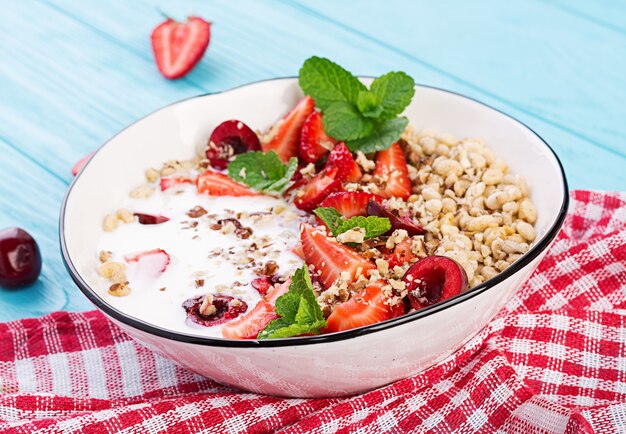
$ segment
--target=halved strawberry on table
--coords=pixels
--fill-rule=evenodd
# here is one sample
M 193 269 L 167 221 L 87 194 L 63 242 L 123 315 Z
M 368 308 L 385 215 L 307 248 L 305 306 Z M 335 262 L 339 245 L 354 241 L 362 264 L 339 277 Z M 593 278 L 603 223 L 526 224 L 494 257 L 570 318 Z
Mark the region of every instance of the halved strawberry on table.
M 337 179 L 341 182 L 358 182 L 362 177 L 362 172 L 355 161 L 351 152 L 345 144 L 342 142 L 335 146 L 335 148 L 330 152 L 325 166 L 327 169 L 332 168 L 338 168 Z
M 331 193 L 341 190 L 341 183 L 336 178 L 338 170 L 337 168 L 333 168 L 324 170 L 316 175 L 305 184 L 298 192 L 294 202 L 295 206 L 302 210 L 310 212 L 314 210 L 322 200 L 323 200 Z
M 178 22 L 173 19 L 169 18 L 156 27 L 153 31 L 151 37 L 152 46 L 157 66 L 162 75 L 169 79 L 177 79 L 187 74 L 199 62 L 207 48 L 210 40 L 210 31 L 211 23 L 197 16 L 190 16 L 186 22 Z
M 253 309 L 225 324 L 221 327 L 223 337 L 231 339 L 254 339 L 258 337 L 259 332 L 265 328 L 269 322 L 278 318 L 279 316 L 275 311 L 275 303 L 276 299 L 288 291 L 291 279 L 284 283 L 275 284 L 261 300 L 257 303 Z
M 346 246 L 328 238 L 324 233 L 308 224 L 304 223 L 301 228 L 301 240 L 306 263 L 314 266 L 316 273 L 318 273 L 319 279 L 323 286 L 328 289 L 343 272 L 348 272 L 351 280 L 356 280 L 358 271 L 367 277 L 367 271 L 376 268 L 375 264 L 362 256 L 354 250 Z
M 396 197 L 404 199 L 408 199 L 412 192 L 412 186 L 411 181 L 408 175 L 408 168 L 404 152 L 397 141 L 390 148 L 378 152 L 376 156 L 376 167 L 373 174 L 380 177 L 385 181 L 384 188 L 381 189 L 381 195 L 387 198 Z
M 326 134 L 324 128 L 322 121 L 322 114 L 314 110 L 306 120 L 302 128 L 300 146 L 300 158 L 306 163 L 316 163 L 322 157 L 334 148 L 337 141 Z
M 328 318 L 326 332 L 338 332 L 377 323 L 403 315 L 407 312 L 403 301 L 391 307 L 388 303 L 389 298 L 385 293 L 382 288 L 389 284 L 384 279 L 368 286 L 361 292 L 357 294 L 347 301 L 337 306 Z
M 271 128 L 270 132 L 271 138 L 262 145 L 263 152 L 267 152 L 271 150 L 275 151 L 282 161 L 287 163 L 291 157 L 297 157 L 299 153 L 302 129 L 305 122 L 309 115 L 314 111 L 315 103 L 311 97 L 307 96 L 301 100 L 298 104 L 277 123 Z
M 255 196 L 260 194 L 239 183 L 233 180 L 225 174 L 217 172 L 211 170 L 207 170 L 196 179 L 197 192 L 213 196 Z

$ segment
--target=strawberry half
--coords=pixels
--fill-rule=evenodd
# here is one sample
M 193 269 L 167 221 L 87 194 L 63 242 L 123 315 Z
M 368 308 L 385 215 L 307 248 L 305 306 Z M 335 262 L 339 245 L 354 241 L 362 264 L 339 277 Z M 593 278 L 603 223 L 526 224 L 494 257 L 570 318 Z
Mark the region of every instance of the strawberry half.
M 170 256 L 164 249 L 154 249 L 152 250 L 143 252 L 133 255 L 125 256 L 125 260 L 129 263 L 137 263 L 143 273 L 156 276 L 165 271 L 170 262 Z
M 319 205 L 321 207 L 333 207 L 345 217 L 348 218 L 356 216 L 367 216 L 368 212 L 368 204 L 370 200 L 380 202 L 384 199 L 377 195 L 371 193 L 359 191 L 351 191 L 347 192 L 339 192 L 333 193 L 326 197 Z
M 199 17 L 190 16 L 185 23 L 178 22 L 170 18 L 158 25 L 153 31 L 151 37 L 152 46 L 157 66 L 162 75 L 169 79 L 176 79 L 185 75 L 199 62 L 207 48 L 210 40 L 210 23 Z
M 298 193 L 294 202 L 297 208 L 310 212 L 314 210 L 322 200 L 323 200 L 331 193 L 341 189 L 341 183 L 336 179 L 337 171 L 336 167 L 320 172 L 307 182 Z
M 335 147 L 336 140 L 330 137 L 325 133 L 322 121 L 322 116 L 318 111 L 313 111 L 306 120 L 302 128 L 300 146 L 300 158 L 306 163 L 314 163 Z
M 255 196 L 259 194 L 245 186 L 236 182 L 226 175 L 221 173 L 210 170 L 208 170 L 197 177 L 196 184 L 198 193 L 203 193 L 212 196 Z
M 342 142 L 335 146 L 335 147 L 330 153 L 325 166 L 327 169 L 333 167 L 338 168 L 337 179 L 342 182 L 358 182 L 362 177 L 362 173 L 358 165 L 355 161 L 351 152 L 345 144 Z
M 319 273 L 319 280 L 327 290 L 339 276 L 343 272 L 348 272 L 353 282 L 357 277 L 357 271 L 360 269 L 361 274 L 366 275 L 368 270 L 377 268 L 373 262 L 366 259 L 350 248 L 344 245 L 330 239 L 310 225 L 305 223 L 301 229 L 301 240 L 305 257 L 306 263 L 314 266 L 317 273 Z
M 288 291 L 291 280 L 281 284 L 277 284 L 269 290 L 266 296 L 262 298 L 252 310 L 225 324 L 221 328 L 223 337 L 233 339 L 254 339 L 258 337 L 259 332 L 265 328 L 269 322 L 279 317 L 275 312 L 275 304 L 276 299 Z
M 388 263 L 390 269 L 396 266 L 402 266 L 406 264 L 411 264 L 417 256 L 413 253 L 412 248 L 412 241 L 409 237 L 395 246 L 393 251 L 386 259 Z
M 265 153 L 273 149 L 283 162 L 288 162 L 290 158 L 298 156 L 302 129 L 307 117 L 314 111 L 315 105 L 314 100 L 308 96 L 303 99 L 272 128 L 271 132 L 273 135 L 269 141 L 262 146 Z
M 379 151 L 376 157 L 376 166 L 374 174 L 386 180 L 384 188 L 380 194 L 387 198 L 396 197 L 406 199 L 410 196 L 412 191 L 411 186 L 411 182 L 408 175 L 408 169 L 404 152 L 397 141 L 389 148 L 383 151 Z
M 186 177 L 168 177 L 164 178 L 161 178 L 160 183 L 160 187 L 161 191 L 164 191 L 174 187 L 182 186 L 186 184 L 193 184 L 193 179 Z
M 382 291 L 382 287 L 388 284 L 386 281 L 382 280 L 374 284 L 367 286 L 364 290 L 347 301 L 336 307 L 327 320 L 327 332 L 335 332 L 342 331 L 373 324 L 400 316 L 406 313 L 404 302 L 393 306 L 387 304 L 388 296 Z

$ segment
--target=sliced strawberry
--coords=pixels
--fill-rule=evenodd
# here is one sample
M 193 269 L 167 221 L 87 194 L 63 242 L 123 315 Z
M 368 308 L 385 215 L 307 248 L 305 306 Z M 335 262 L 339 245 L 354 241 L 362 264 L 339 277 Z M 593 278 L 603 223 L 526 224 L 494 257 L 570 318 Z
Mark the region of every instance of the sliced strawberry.
M 330 239 L 310 225 L 305 223 L 301 229 L 301 240 L 305 257 L 306 263 L 314 266 L 316 271 L 319 275 L 319 280 L 327 290 L 339 276 L 343 272 L 348 272 L 350 276 L 350 280 L 353 281 L 357 278 L 357 273 L 360 268 L 360 273 L 367 276 L 367 271 L 376 268 L 373 262 L 364 258 L 351 248 Z
M 161 178 L 160 182 L 160 186 L 161 192 L 171 188 L 182 186 L 186 184 L 193 184 L 193 179 L 186 177 L 164 177 L 166 178 Z
M 160 224 L 169 221 L 169 218 L 161 215 L 153 215 L 141 213 L 133 213 L 138 219 L 139 224 L 148 225 Z
M 325 133 L 322 121 L 322 116 L 318 111 L 313 111 L 306 120 L 303 126 L 301 134 L 300 151 L 300 158 L 306 163 L 314 163 L 335 147 L 336 140 L 330 137 Z
M 301 244 L 291 249 L 291 252 L 297 256 L 304 260 L 305 259 Z
M 259 138 L 253 130 L 241 121 L 235 120 L 224 121 L 214 129 L 210 137 L 205 153 L 212 167 L 218 170 L 223 170 L 227 168 L 229 162 L 235 155 L 251 151 L 256 151 L 261 149 Z
M 233 339 L 256 339 L 260 331 L 264 329 L 270 321 L 277 319 L 279 317 L 275 312 L 273 304 L 263 299 L 256 304 L 253 309 L 237 318 L 222 325 L 221 330 L 224 338 Z
M 151 39 L 153 51 L 158 68 L 162 75 L 169 79 L 176 79 L 185 75 L 199 62 L 207 48 L 210 40 L 210 23 L 199 17 L 190 16 L 185 23 L 178 22 L 172 19 L 168 19 L 157 26 L 152 32 Z
M 389 265 L 389 268 L 393 268 L 395 266 L 402 266 L 406 264 L 411 264 L 417 256 L 413 253 L 412 246 L 412 240 L 409 238 L 407 238 L 395 246 L 393 251 L 386 259 Z
M 367 216 L 368 203 L 371 200 L 379 202 L 383 200 L 382 197 L 371 193 L 358 191 L 358 192 L 351 191 L 347 192 L 339 192 L 333 193 L 326 197 L 319 205 L 321 207 L 330 207 L 334 208 L 341 213 L 344 217 L 348 218 L 356 216 Z
M 393 306 L 388 305 L 388 296 L 382 291 L 382 287 L 389 283 L 383 280 L 374 284 L 367 286 L 364 290 L 347 301 L 336 307 L 327 320 L 327 332 L 335 332 L 342 331 L 373 324 L 400 316 L 407 313 L 403 302 Z
M 358 182 L 362 177 L 362 173 L 358 165 L 355 161 L 351 152 L 345 144 L 342 142 L 335 146 L 335 147 L 330 153 L 325 166 L 327 169 L 333 167 L 338 168 L 337 179 L 342 182 Z
M 275 304 L 276 299 L 288 291 L 291 281 L 290 279 L 284 283 L 277 283 L 268 291 L 267 296 L 263 297 L 252 310 L 240 316 L 234 320 L 222 325 L 222 333 L 225 338 L 236 339 L 254 339 L 258 337 L 259 332 L 265 328 L 269 322 L 279 317 L 275 312 Z
M 430 256 L 420 260 L 411 266 L 406 272 L 402 280 L 405 282 L 409 300 L 412 308 L 418 310 L 423 308 L 448 299 L 457 295 L 464 291 L 468 288 L 468 278 L 464 268 L 451 258 L 440 256 Z
M 288 162 L 289 158 L 298 156 L 302 128 L 306 119 L 314 110 L 315 104 L 312 98 L 307 96 L 303 99 L 272 128 L 273 137 L 267 143 L 263 144 L 263 151 L 267 152 L 274 149 L 283 162 Z
M 341 183 L 336 178 L 338 168 L 331 168 L 331 169 L 320 172 L 307 182 L 298 193 L 294 203 L 298 208 L 310 212 L 316 208 L 320 202 L 326 198 L 331 193 L 341 189 Z
M 254 196 L 259 194 L 245 186 L 236 182 L 226 175 L 221 173 L 210 170 L 209 170 L 198 176 L 196 182 L 198 193 L 203 193 L 212 196 Z
M 75 176 L 80 172 L 88 161 L 93 156 L 94 152 L 91 152 L 83 157 L 77 162 L 75 164 L 72 168 L 72 175 Z
M 387 198 L 394 197 L 398 197 L 406 200 L 411 194 L 412 190 L 412 185 L 408 175 L 408 169 L 404 153 L 398 142 L 394 143 L 391 147 L 385 150 L 379 151 L 376 157 L 376 166 L 374 174 L 384 179 L 385 183 L 381 194 Z
M 128 263 L 137 263 L 141 270 L 147 274 L 157 275 L 165 271 L 170 262 L 170 256 L 164 249 L 155 249 L 143 252 L 133 255 L 126 256 L 125 259 Z

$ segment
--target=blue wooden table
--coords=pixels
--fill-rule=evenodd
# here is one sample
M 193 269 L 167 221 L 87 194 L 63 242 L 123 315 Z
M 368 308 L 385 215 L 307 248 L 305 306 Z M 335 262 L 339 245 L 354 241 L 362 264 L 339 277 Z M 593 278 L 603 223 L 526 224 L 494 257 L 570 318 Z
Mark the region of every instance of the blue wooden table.
M 59 254 L 57 228 L 60 203 L 71 178 L 70 168 L 76 161 L 132 121 L 167 103 L 198 94 L 221 90 L 259 79 L 296 75 L 304 59 L 312 55 L 328 56 L 357 74 L 377 75 L 392 70 L 402 70 L 413 76 L 417 82 L 446 88 L 477 98 L 527 123 L 553 146 L 563 162 L 572 188 L 626 190 L 626 4 L 620 0 L 593 2 L 561 0 L 516 2 L 482 1 L 303 1 L 203 0 L 171 2 L 153 0 L 94 2 L 71 0 L 3 1 L 0 35 L 0 228 L 20 225 L 32 233 L 38 241 L 45 260 L 40 280 L 32 287 L 12 292 L 0 289 L 0 321 L 40 315 L 57 310 L 84 310 L 93 308 L 68 277 Z M 154 65 L 149 40 L 150 31 L 162 18 L 158 8 L 179 19 L 195 13 L 213 22 L 211 45 L 204 59 L 190 75 L 174 83 L 161 78 Z

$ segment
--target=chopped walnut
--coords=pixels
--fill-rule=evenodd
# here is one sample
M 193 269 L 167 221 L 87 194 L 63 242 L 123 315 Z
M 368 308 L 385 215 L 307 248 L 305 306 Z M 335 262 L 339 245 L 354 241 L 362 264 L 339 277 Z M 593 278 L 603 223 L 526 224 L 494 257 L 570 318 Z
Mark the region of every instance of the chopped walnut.
M 127 281 L 125 272 L 126 268 L 125 264 L 117 262 L 109 261 L 111 262 L 106 262 L 100 265 L 98 268 L 100 275 L 114 283 L 121 283 Z
M 191 218 L 198 218 L 203 216 L 207 214 L 207 212 L 203 207 L 199 206 L 195 206 L 194 208 L 190 209 L 187 213 L 187 215 Z
M 127 281 L 119 283 L 115 283 L 110 286 L 108 290 L 108 293 L 113 296 L 119 297 L 126 296 L 130 293 L 130 288 L 128 285 L 128 281 Z
M 112 252 L 103 250 L 99 252 L 99 261 L 102 263 L 108 262 L 112 255 Z

